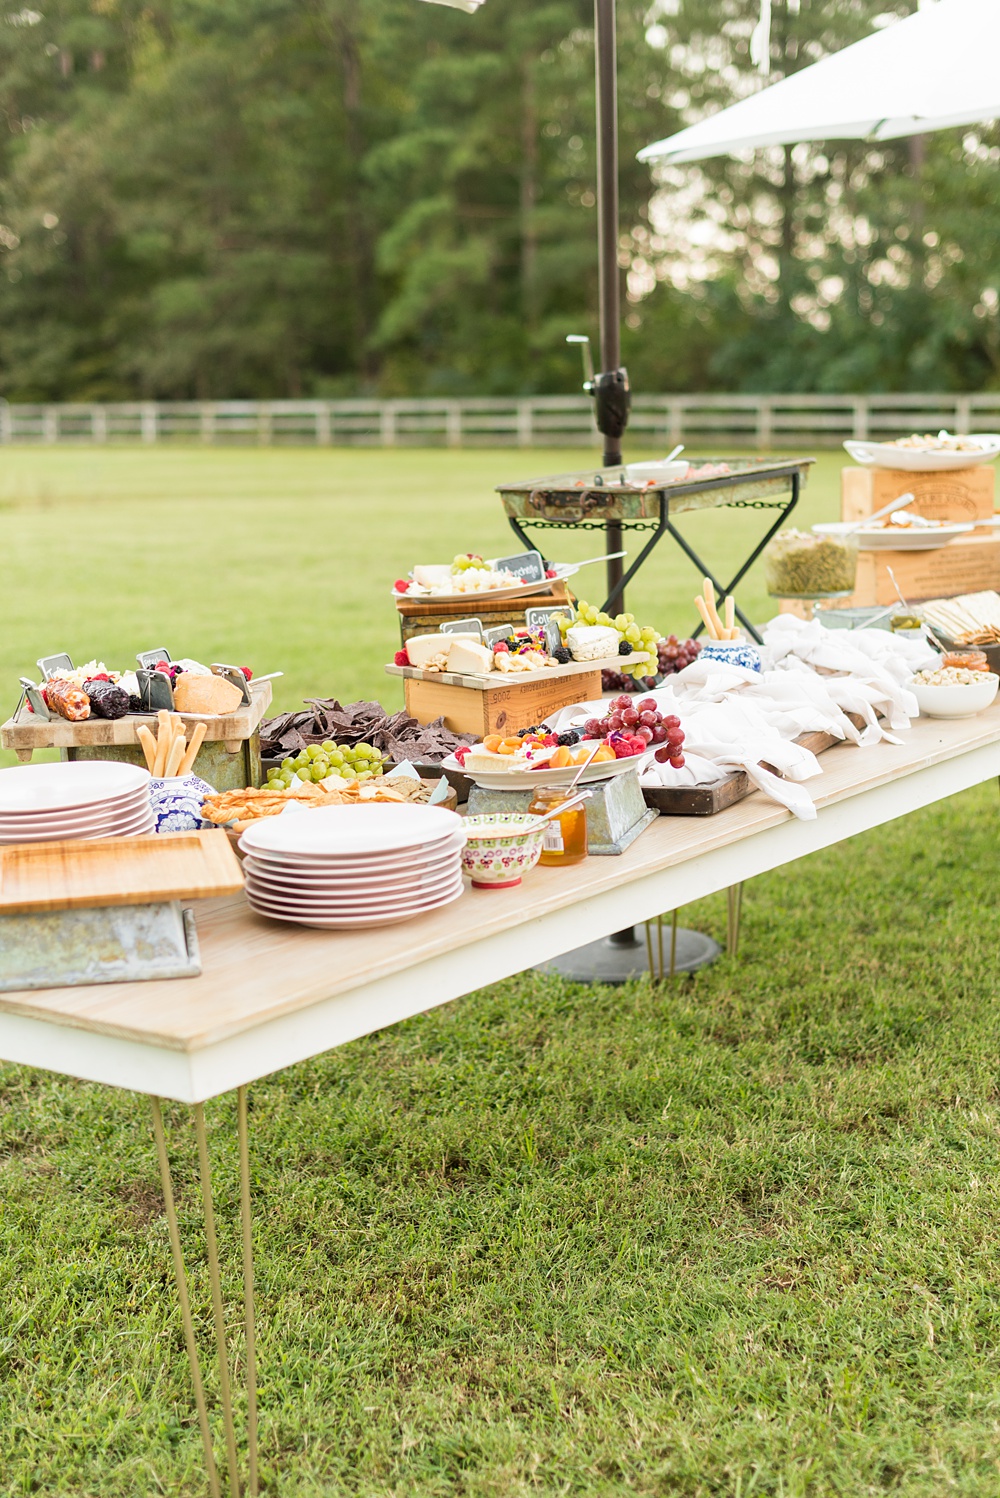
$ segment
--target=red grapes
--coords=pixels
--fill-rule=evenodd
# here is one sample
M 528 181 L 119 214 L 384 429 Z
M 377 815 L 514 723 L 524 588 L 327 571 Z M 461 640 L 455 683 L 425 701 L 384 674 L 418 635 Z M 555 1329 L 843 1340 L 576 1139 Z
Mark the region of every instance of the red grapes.
M 618 759 L 642 753 L 651 745 L 657 745 L 655 756 L 660 763 L 668 761 L 676 769 L 684 766 L 682 750 L 684 737 L 679 718 L 673 714 L 662 716 L 654 698 L 645 698 L 634 704 L 625 694 L 612 698 L 606 718 L 588 720 L 583 730 L 585 739 L 603 738 L 611 744 Z

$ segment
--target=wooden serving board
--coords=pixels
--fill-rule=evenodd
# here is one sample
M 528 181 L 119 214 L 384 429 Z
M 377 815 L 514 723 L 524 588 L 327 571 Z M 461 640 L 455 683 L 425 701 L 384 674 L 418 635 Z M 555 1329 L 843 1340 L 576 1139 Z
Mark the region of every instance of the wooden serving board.
M 515 673 L 495 671 L 478 674 L 443 671 L 434 673 L 410 666 L 385 665 L 386 673 L 414 680 L 485 691 L 493 691 L 534 681 L 564 679 L 612 669 L 619 671 L 624 663 L 633 664 L 644 663 L 652 659 L 647 652 L 636 652 L 627 657 L 614 656 L 541 668 L 529 672 Z
M 719 782 L 710 786 L 668 787 L 643 788 L 643 795 L 647 805 L 667 815 L 688 816 L 701 816 L 714 815 L 748 796 L 756 788 L 745 771 L 735 771 Z M 795 741 L 816 755 L 844 741 L 824 732 L 811 732 L 799 735 Z M 848 715 L 857 727 L 864 727 L 864 721 L 857 715 Z
M 156 733 L 157 721 L 155 714 L 130 714 L 116 720 L 93 717 L 75 723 L 57 716 L 46 722 L 29 711 L 26 704 L 22 704 L 17 714 L 0 727 L 0 747 L 14 750 L 22 762 L 30 761 L 34 750 L 46 748 L 69 749 L 140 746 L 136 730 L 143 724 Z M 250 683 L 251 703 L 230 714 L 220 715 L 183 714 L 183 720 L 188 736 L 196 723 L 205 722 L 207 742 L 223 742 L 232 753 L 257 730 L 272 700 L 272 683 Z
M 90 907 L 123 906 L 182 899 L 202 899 L 236 893 L 243 887 L 242 872 L 222 829 L 148 836 L 11 845 L 0 848 L 0 916 Z

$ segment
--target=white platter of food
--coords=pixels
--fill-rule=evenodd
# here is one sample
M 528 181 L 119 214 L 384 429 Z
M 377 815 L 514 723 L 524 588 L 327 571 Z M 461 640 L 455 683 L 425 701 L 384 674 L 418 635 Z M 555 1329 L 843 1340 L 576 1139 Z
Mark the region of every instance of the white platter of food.
M 540 784 L 555 786 L 570 785 L 579 775 L 579 783 L 586 784 L 617 777 L 639 768 L 646 755 L 636 755 L 590 765 L 580 773 L 579 765 L 570 765 L 556 769 L 549 768 L 544 762 L 529 770 L 475 770 L 463 765 L 452 755 L 442 762 L 442 767 L 464 774 L 482 789 L 520 791 L 532 790 Z M 588 747 L 588 741 L 584 741 L 582 747 Z
M 812 529 L 815 534 L 837 538 L 852 536 L 859 549 L 875 551 L 919 551 L 935 549 L 945 546 L 958 537 L 975 530 L 974 524 L 923 520 L 920 524 L 907 525 L 886 523 L 860 529 L 856 522 L 835 522 L 814 524 Z
M 845 440 L 843 446 L 854 461 L 864 466 L 919 472 L 940 471 L 965 468 L 994 460 L 1000 453 L 1000 433 L 954 436 L 942 430 L 935 436 L 918 434 L 888 442 Z
M 468 585 L 459 589 L 447 587 L 448 579 L 454 575 L 450 565 L 432 565 L 413 567 L 411 579 L 398 579 L 392 590 L 393 597 L 449 602 L 466 601 L 471 604 L 481 597 L 498 598 L 527 596 L 551 591 L 552 587 L 574 575 L 582 564 L 555 564 L 549 569 L 553 575 L 532 581 L 518 579 L 506 580 L 503 572 L 494 570 L 491 564 L 487 569 L 471 569 L 460 575 L 469 578 Z M 405 591 L 397 586 L 400 580 L 408 582 Z

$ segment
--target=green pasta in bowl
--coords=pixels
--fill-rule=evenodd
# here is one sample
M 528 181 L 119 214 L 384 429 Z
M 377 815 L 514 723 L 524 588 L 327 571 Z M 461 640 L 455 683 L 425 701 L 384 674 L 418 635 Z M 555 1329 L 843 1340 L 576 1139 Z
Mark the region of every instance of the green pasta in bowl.
M 846 596 L 854 593 L 858 558 L 857 546 L 853 538 L 803 533 L 794 528 L 780 532 L 768 545 L 763 555 L 766 585 L 770 596 L 795 599 L 814 599 Z

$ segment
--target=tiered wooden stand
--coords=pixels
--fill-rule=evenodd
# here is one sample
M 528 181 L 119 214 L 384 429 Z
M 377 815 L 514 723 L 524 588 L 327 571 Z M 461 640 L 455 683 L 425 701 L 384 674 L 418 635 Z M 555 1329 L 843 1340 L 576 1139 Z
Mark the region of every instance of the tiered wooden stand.
M 442 717 L 451 732 L 476 734 L 509 733 L 540 724 L 544 718 L 564 707 L 601 698 L 601 669 L 621 669 L 622 657 L 610 657 L 597 661 L 577 662 L 522 674 L 494 672 L 478 676 L 447 672 L 429 673 L 417 668 L 388 665 L 385 672 L 404 678 L 406 712 L 423 724 Z M 629 660 L 648 659 L 636 654 Z
M 479 618 L 486 629 L 507 625 L 524 629 L 526 610 L 536 608 L 557 608 L 562 604 L 572 611 L 576 602 L 564 582 L 552 583 L 547 591 L 511 598 L 494 598 L 487 594 L 472 595 L 457 601 L 444 601 L 434 598 L 418 598 L 396 597 L 403 644 L 415 635 L 439 632 L 444 625 L 463 618 Z

